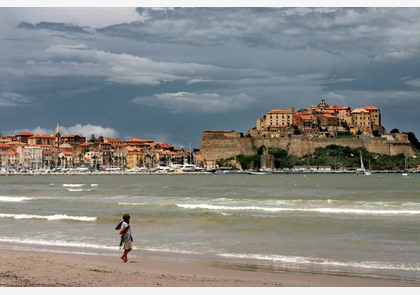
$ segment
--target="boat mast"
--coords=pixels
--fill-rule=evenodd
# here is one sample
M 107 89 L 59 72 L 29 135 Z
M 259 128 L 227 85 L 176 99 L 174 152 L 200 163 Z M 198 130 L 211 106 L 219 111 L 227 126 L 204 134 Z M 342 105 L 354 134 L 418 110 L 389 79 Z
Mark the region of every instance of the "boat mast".
M 360 166 L 362 170 L 365 170 L 362 157 L 362 153 L 360 150 L 360 162 L 361 162 Z

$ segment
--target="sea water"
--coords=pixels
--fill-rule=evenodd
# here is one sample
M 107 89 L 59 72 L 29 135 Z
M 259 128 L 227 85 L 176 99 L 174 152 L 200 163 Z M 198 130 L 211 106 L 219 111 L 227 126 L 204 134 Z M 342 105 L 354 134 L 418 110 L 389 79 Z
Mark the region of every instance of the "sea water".
M 367 176 L 332 174 L 275 174 L 271 175 L 214 174 L 210 175 L 75 175 L 1 176 L 0 208 L 1 235 L 0 246 L 6 248 L 92 254 L 120 255 L 118 231 L 114 229 L 124 213 L 130 213 L 134 248 L 129 256 L 185 260 L 195 260 L 221 267 L 248 269 L 262 269 L 275 272 L 293 271 L 367 277 L 390 277 L 397 280 L 420 281 L 420 173 L 404 177 L 399 174 L 374 174 Z

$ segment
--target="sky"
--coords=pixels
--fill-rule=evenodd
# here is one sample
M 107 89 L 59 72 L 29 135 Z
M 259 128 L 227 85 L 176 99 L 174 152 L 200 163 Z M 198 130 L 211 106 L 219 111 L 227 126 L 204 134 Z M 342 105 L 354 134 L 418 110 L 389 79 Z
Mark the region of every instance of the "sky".
M 306 108 L 319 103 L 323 97 L 329 105 L 341 105 L 356 108 L 373 105 L 381 110 L 383 125 L 388 132 L 395 128 L 402 132 L 412 132 L 420 138 L 420 16 L 420 7 L 335 7 L 331 6 L 271 7 L 243 7 L 207 6 L 165 8 L 166 6 L 110 7 L 46 7 L 4 6 L 0 8 L 0 132 L 3 136 L 17 134 L 23 131 L 54 134 L 58 123 L 62 135 L 79 134 L 89 138 L 93 135 L 125 140 L 135 137 L 169 143 L 178 148 L 199 148 L 203 130 L 233 130 L 244 133 L 256 126 L 256 119 L 271 109 Z

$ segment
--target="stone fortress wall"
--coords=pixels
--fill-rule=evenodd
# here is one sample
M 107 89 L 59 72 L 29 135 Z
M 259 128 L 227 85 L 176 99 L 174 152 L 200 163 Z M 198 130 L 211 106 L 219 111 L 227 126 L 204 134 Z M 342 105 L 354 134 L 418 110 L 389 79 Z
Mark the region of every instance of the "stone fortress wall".
M 219 159 L 227 159 L 241 154 L 246 155 L 251 155 L 255 154 L 257 148 L 263 145 L 268 148 L 279 148 L 284 149 L 291 155 L 295 155 L 301 157 L 307 154 L 311 154 L 319 147 L 325 147 L 333 144 L 343 146 L 349 146 L 350 148 L 365 147 L 370 153 L 379 153 L 389 155 L 405 154 L 409 157 L 413 157 L 414 153 L 406 134 L 394 134 L 380 137 L 364 136 L 359 136 L 355 138 L 313 138 L 303 135 L 293 135 L 289 137 L 271 138 L 256 137 L 244 136 L 242 132 L 221 130 L 203 131 L 200 149 L 200 154 L 203 159 L 209 161 L 215 161 Z

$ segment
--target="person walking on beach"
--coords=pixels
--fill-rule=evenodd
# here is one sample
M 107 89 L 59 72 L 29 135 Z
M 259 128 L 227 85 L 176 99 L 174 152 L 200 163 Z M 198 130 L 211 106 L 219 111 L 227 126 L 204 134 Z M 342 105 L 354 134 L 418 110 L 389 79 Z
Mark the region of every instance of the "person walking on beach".
M 127 256 L 128 254 L 132 249 L 132 244 L 133 240 L 131 232 L 130 221 L 130 217 L 127 213 L 123 215 L 123 221 L 121 224 L 120 230 L 119 234 L 121 235 L 120 244 L 120 246 L 124 245 L 123 248 L 124 248 L 124 252 L 122 256 L 120 258 L 125 262 L 129 261 Z

